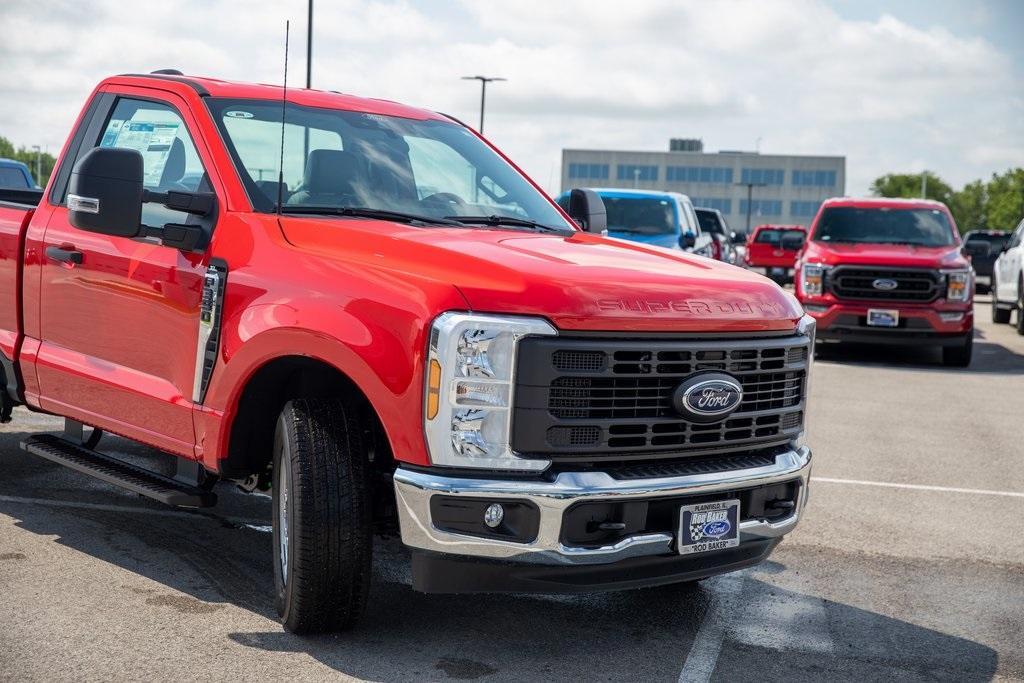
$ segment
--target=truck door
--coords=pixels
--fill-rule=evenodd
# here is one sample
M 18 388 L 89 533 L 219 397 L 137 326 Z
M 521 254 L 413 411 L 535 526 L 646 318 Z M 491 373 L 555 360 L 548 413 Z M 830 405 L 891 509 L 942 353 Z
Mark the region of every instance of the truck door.
M 43 238 L 45 258 L 40 273 L 39 347 L 37 365 L 41 407 L 190 458 L 194 451 L 192 398 L 199 332 L 199 310 L 208 256 L 165 247 L 151 239 L 110 236 L 79 230 L 70 225 L 64 201 L 48 222 Z M 212 190 L 204 161 L 197 150 L 196 126 L 183 103 L 169 93 L 154 101 L 151 89 L 145 97 L 118 95 L 95 139 L 83 141 L 78 157 L 96 145 L 140 150 L 144 159 L 144 184 L 148 190 Z M 194 217 L 149 202 L 143 206 L 142 222 L 147 225 L 194 222 Z M 59 257 L 64 253 L 80 252 L 79 264 Z

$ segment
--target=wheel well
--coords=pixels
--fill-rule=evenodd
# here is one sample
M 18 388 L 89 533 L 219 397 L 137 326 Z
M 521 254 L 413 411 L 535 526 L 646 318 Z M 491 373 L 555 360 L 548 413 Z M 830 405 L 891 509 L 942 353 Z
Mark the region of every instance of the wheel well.
M 379 471 L 390 473 L 393 458 L 388 441 L 379 417 L 366 396 L 350 378 L 333 366 L 318 360 L 299 356 L 288 356 L 275 359 L 263 366 L 249 379 L 238 401 L 238 409 L 231 426 L 227 458 L 221 462 L 221 477 L 237 480 L 269 472 L 273 456 L 273 443 L 277 420 L 282 409 L 289 400 L 300 398 L 344 398 L 360 413 L 359 421 L 364 427 L 369 459 Z

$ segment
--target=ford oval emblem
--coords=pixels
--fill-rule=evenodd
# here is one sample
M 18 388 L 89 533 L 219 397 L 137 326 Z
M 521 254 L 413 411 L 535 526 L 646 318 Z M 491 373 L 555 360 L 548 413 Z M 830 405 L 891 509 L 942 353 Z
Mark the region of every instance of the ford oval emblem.
M 736 410 L 742 401 L 743 393 L 740 383 L 732 376 L 724 373 L 710 372 L 695 375 L 677 387 L 673 394 L 673 404 L 678 413 L 690 421 L 698 423 L 709 423 L 723 420 Z
M 731 529 L 731 523 L 727 520 L 711 521 L 703 526 L 703 533 L 705 537 L 719 538 L 729 533 Z
M 880 278 L 874 280 L 872 283 L 873 288 L 882 291 L 890 291 L 895 290 L 898 286 L 897 281 L 889 278 Z

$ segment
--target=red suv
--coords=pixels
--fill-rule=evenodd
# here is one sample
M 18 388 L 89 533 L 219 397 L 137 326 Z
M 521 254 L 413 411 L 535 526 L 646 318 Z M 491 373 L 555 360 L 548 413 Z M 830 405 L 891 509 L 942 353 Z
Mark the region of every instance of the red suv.
M 824 202 L 811 228 L 810 237 L 796 264 L 796 294 L 808 313 L 818 320 L 818 340 L 942 346 L 944 364 L 963 367 L 970 364 L 973 335 L 973 273 L 970 264 L 961 253 L 961 240 L 954 220 L 945 204 L 926 200 L 837 198 Z

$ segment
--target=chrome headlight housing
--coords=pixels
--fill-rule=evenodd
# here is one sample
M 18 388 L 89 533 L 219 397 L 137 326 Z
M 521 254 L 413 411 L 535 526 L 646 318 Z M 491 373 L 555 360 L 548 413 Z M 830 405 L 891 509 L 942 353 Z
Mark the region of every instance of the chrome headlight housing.
M 811 397 L 811 379 L 814 362 L 814 353 L 816 333 L 816 319 L 810 315 L 805 314 L 798 323 L 797 330 L 798 334 L 805 336 L 809 339 L 808 354 L 806 362 L 806 369 L 804 387 L 804 401 L 802 429 L 795 439 L 792 445 L 797 448 L 806 445 L 808 432 Z
M 968 269 L 956 270 L 943 271 L 946 279 L 946 300 L 950 302 L 969 302 L 972 289 L 971 282 L 972 270 Z
M 539 471 L 550 465 L 549 461 L 521 458 L 511 450 L 511 416 L 518 343 L 525 336 L 558 334 L 553 326 L 541 318 L 449 312 L 436 317 L 431 329 L 427 361 L 424 404 L 424 430 L 431 461 L 435 465 L 484 469 Z

